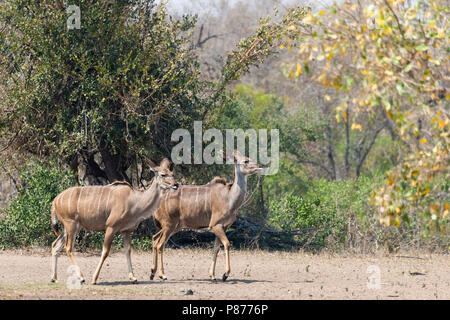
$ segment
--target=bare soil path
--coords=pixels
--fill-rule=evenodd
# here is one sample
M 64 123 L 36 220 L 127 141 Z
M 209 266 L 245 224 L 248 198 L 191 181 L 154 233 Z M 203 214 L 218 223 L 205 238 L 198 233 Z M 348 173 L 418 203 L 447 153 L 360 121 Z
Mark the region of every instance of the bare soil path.
M 211 250 L 195 249 L 165 249 L 165 270 L 169 280 L 149 280 L 151 252 L 132 252 L 132 260 L 138 283 L 133 285 L 128 281 L 126 262 L 123 252 L 115 252 L 107 259 L 101 272 L 98 285 L 82 285 L 80 289 L 69 289 L 67 285 L 69 260 L 64 254 L 60 256 L 58 267 L 59 283 L 53 284 L 49 283 L 50 276 L 51 258 L 49 250 L 27 250 L 0 251 L 0 299 L 259 299 L 450 299 L 450 256 L 421 253 L 398 254 L 387 256 L 381 254 L 375 255 L 333 255 L 324 253 L 315 255 L 301 252 L 276 252 L 231 250 L 231 274 L 228 281 L 211 282 L 208 277 L 211 254 Z M 76 253 L 75 257 L 86 279 L 90 279 L 99 260 L 100 252 L 92 253 Z M 372 289 L 367 287 L 367 277 L 373 275 L 369 265 L 380 269 L 380 289 Z M 224 269 L 224 256 L 223 251 L 218 258 L 216 277 L 220 279 Z M 185 295 L 190 289 L 193 294 Z

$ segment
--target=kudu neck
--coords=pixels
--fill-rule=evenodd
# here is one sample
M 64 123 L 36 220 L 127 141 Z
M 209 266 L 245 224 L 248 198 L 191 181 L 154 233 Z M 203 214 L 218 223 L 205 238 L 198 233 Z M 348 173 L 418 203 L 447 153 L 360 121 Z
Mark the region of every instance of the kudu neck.
M 241 172 L 239 164 L 236 163 L 234 172 L 235 174 L 233 185 L 230 190 L 230 193 L 231 199 L 235 205 L 233 206 L 235 207 L 239 207 L 242 203 L 244 199 L 246 191 L 247 181 L 247 176 L 245 175 Z
M 149 188 L 143 192 L 142 196 L 144 201 L 144 203 L 151 203 L 154 199 L 157 195 L 158 196 L 162 189 L 157 182 L 157 178 L 154 178 Z

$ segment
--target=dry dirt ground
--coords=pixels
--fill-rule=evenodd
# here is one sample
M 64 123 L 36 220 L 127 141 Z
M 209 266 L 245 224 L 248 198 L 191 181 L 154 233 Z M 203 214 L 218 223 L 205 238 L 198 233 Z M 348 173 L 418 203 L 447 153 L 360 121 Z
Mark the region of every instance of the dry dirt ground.
M 151 256 L 149 252 L 131 252 L 135 274 L 139 281 L 136 285 L 129 283 L 125 258 L 122 252 L 115 252 L 107 259 L 101 272 L 98 285 L 82 285 L 80 289 L 69 289 L 67 285 L 69 260 L 65 254 L 60 256 L 58 268 L 59 282 L 55 284 L 49 283 L 50 276 L 51 258 L 48 250 L 27 250 L 0 251 L 0 299 L 431 299 L 450 299 L 450 256 L 424 253 L 395 254 L 387 256 L 382 254 L 370 255 L 333 255 L 325 253 L 315 255 L 302 252 L 276 252 L 231 250 L 231 274 L 228 281 L 211 282 L 208 278 L 211 251 L 202 249 L 165 249 L 165 269 L 168 280 L 149 280 Z M 100 258 L 100 251 L 91 253 L 76 253 L 75 257 L 86 279 L 90 279 Z M 376 267 L 380 270 L 380 288 L 368 288 L 367 278 L 376 274 Z M 216 277 L 220 279 L 224 269 L 224 255 L 222 251 L 218 258 Z M 185 295 L 190 289 L 193 294 Z M 370 266 L 376 266 L 373 272 Z

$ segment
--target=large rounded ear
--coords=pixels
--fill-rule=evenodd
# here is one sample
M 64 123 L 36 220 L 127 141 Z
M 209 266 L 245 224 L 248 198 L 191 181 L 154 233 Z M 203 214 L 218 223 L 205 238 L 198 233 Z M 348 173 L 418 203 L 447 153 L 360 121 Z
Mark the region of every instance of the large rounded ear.
M 170 170 L 170 167 L 171 163 L 169 159 L 168 158 L 164 158 L 160 163 L 160 165 L 158 165 L 162 168 L 165 168 L 169 170 Z
M 229 156 L 225 151 L 222 151 L 222 156 L 224 161 L 226 162 L 228 161 L 232 163 L 233 161 L 234 163 L 234 158 Z
M 155 168 L 157 167 L 149 158 L 145 158 L 146 163 L 149 165 L 151 171 L 155 172 L 156 171 Z
M 234 151 L 234 157 L 235 161 L 240 162 L 241 162 L 241 161 L 244 157 L 242 155 L 236 148 Z

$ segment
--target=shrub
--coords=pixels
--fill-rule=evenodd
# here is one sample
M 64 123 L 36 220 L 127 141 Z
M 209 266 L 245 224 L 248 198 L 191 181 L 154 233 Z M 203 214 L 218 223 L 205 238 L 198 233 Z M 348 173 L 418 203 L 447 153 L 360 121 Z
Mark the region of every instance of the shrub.
M 330 236 L 338 236 L 342 234 L 343 228 L 342 220 L 332 208 L 322 205 L 320 201 L 308 199 L 292 194 L 283 197 L 279 202 L 272 201 L 270 205 L 270 214 L 269 221 L 285 231 L 290 231 L 302 229 L 296 239 L 299 243 L 307 247 L 318 249 L 326 246 L 326 239 Z
M 72 173 L 60 170 L 52 163 L 48 166 L 36 163 L 30 163 L 19 173 L 23 184 L 18 191 L 18 195 L 2 213 L 4 217 L 0 224 L 0 247 L 45 246 L 50 244 L 55 238 L 50 221 L 50 212 L 52 200 L 63 190 L 73 185 L 74 177 Z
M 322 179 L 312 181 L 308 190 L 303 196 L 292 194 L 287 195 L 278 200 L 271 200 L 269 222 L 274 226 L 288 232 L 297 229 L 304 229 L 296 238 L 299 243 L 306 247 L 317 249 L 327 247 L 331 248 L 336 246 L 349 244 L 352 239 L 356 226 L 360 232 L 362 227 L 367 233 L 376 221 L 373 208 L 367 203 L 373 186 L 378 180 L 361 177 L 357 180 L 333 181 Z

